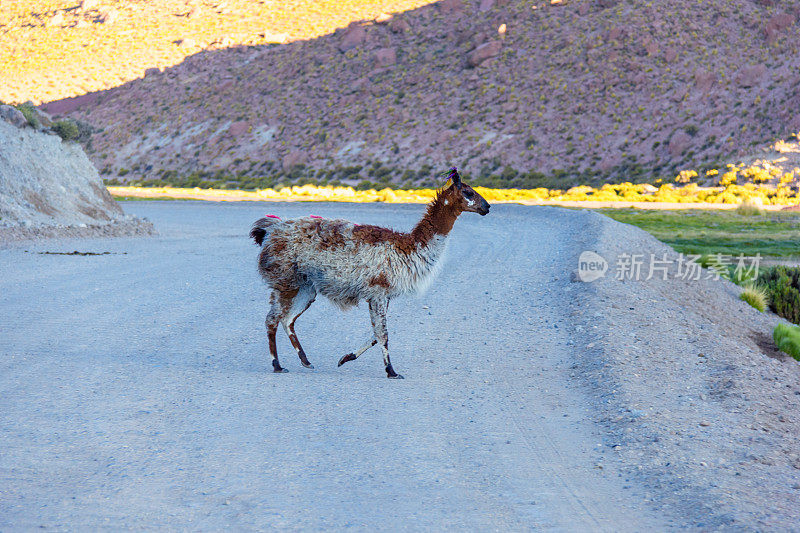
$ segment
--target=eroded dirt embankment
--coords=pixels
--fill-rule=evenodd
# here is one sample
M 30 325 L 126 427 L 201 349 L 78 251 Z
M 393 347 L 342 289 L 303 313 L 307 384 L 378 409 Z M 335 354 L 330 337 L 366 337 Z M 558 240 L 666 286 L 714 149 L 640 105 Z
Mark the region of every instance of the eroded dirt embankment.
M 135 235 L 146 235 L 155 232 L 151 223 L 126 215 L 105 188 L 96 170 L 79 144 L 63 142 L 59 136 L 31 127 L 26 121 L 20 120 L 15 123 L 0 118 L 0 242 L 13 240 L 61 236 L 68 237 Z M 4 116 L 20 119 L 19 112 L 4 105 Z

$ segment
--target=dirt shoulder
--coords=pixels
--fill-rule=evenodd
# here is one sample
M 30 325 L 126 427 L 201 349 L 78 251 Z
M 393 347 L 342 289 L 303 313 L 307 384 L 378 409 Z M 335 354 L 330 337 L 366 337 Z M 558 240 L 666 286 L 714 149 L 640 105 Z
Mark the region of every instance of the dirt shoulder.
M 104 224 L 86 224 L 70 226 L 24 226 L 0 227 L 0 246 L 18 241 L 29 240 L 68 238 L 90 238 L 148 236 L 157 234 L 155 228 L 151 222 L 132 217 L 126 220 L 120 220 Z
M 645 232 L 594 214 L 597 218 L 595 244 L 587 249 L 600 253 L 610 264 L 605 277 L 591 283 L 575 282 L 587 303 L 576 324 L 576 345 L 584 349 L 581 364 L 584 379 L 596 393 L 597 405 L 596 418 L 608 431 L 609 444 L 635 475 L 667 509 L 674 509 L 687 516 L 700 528 L 739 527 L 779 530 L 793 529 L 800 520 L 796 502 L 800 494 L 800 445 L 795 437 L 800 433 L 800 364 L 773 349 L 771 331 L 781 319 L 770 313 L 760 313 L 738 299 L 739 289 L 727 280 L 678 280 L 677 253 Z M 641 281 L 616 279 L 616 264 L 626 254 L 641 254 L 643 262 Z M 647 282 L 651 254 L 671 262 L 665 282 L 659 272 Z

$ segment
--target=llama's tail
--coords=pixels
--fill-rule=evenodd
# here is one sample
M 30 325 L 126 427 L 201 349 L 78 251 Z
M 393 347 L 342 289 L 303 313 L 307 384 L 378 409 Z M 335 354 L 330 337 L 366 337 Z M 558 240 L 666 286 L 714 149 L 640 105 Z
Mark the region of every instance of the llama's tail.
M 250 236 L 257 245 L 261 246 L 270 230 L 271 230 L 273 225 L 280 222 L 280 218 L 274 215 L 267 215 L 267 216 L 256 221 L 253 225 L 250 232 Z

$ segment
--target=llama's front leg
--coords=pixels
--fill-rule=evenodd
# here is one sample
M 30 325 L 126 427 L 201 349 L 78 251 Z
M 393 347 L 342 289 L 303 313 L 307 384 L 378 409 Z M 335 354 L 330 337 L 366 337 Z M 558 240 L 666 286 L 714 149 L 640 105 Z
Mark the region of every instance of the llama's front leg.
M 386 299 L 369 301 L 370 314 L 375 338 L 381 345 L 383 352 L 383 358 L 387 377 L 397 379 L 403 379 L 403 376 L 396 373 L 393 368 L 390 360 L 388 348 L 388 333 L 386 323 L 386 315 L 388 308 L 388 298 Z
M 272 361 L 273 371 L 277 373 L 287 372 L 287 370 L 281 367 L 278 359 L 276 339 L 277 328 L 283 314 L 278 296 L 277 291 L 273 291 L 270 297 L 270 302 L 271 306 L 265 321 L 268 337 L 269 350 Z

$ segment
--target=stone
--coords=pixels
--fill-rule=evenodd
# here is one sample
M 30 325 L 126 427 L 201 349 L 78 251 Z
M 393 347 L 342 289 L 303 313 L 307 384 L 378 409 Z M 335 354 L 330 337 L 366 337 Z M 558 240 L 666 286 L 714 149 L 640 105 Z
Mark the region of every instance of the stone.
M 299 150 L 294 150 L 285 155 L 282 160 L 282 166 L 284 170 L 289 170 L 305 162 L 305 154 Z
M 614 154 L 609 154 L 602 158 L 598 165 L 599 169 L 604 172 L 608 172 L 621 164 L 622 162 L 621 156 Z
M 182 38 L 178 40 L 177 39 L 176 43 L 179 47 L 184 48 L 195 48 L 197 45 L 196 41 L 192 38 Z
M 500 54 L 502 47 L 501 41 L 490 41 L 479 46 L 468 55 L 468 65 L 472 67 L 477 67 L 487 60 Z
M 795 23 L 795 16 L 789 13 L 781 13 L 770 18 L 765 27 L 765 35 L 767 42 L 771 44 L 775 42 L 779 36 L 781 32 Z
M 607 39 L 608 41 L 612 41 L 619 40 L 623 33 L 621 28 L 617 27 L 611 27 L 608 32 Z
M 227 131 L 230 136 L 234 137 L 238 137 L 242 135 L 250 130 L 250 123 L 247 121 L 236 121 L 230 125 Z
M 700 69 L 695 72 L 695 85 L 697 89 L 705 93 L 709 91 L 713 87 L 716 82 L 716 74 Z
M 64 15 L 62 11 L 58 11 L 48 20 L 46 24 L 48 27 L 52 27 L 61 26 L 64 22 Z
M 113 24 L 118 19 L 119 15 L 118 10 L 112 7 L 107 7 L 100 10 L 100 15 L 97 21 L 103 24 Z
M 266 30 L 261 33 L 261 37 L 263 38 L 266 43 L 277 44 L 284 44 L 289 41 L 290 37 L 288 33 L 282 32 L 274 32 L 270 30 Z
M 400 17 L 393 17 L 391 21 L 388 24 L 389 29 L 394 33 L 402 33 L 407 32 L 411 30 L 411 26 L 404 18 Z
M 29 101 L 24 103 L 31 108 L 34 116 L 35 116 L 38 122 L 37 130 L 46 129 L 52 127 L 54 122 L 50 114 L 34 106 L 33 102 Z
M 762 64 L 750 65 L 741 68 L 735 79 L 737 84 L 743 87 L 751 87 L 758 84 L 762 79 L 766 73 L 767 69 L 765 65 Z
M 470 38 L 470 42 L 473 48 L 477 48 L 487 42 L 489 36 L 485 32 L 481 31 L 476 33 Z
M 388 13 L 382 12 L 374 19 L 375 23 L 380 24 L 387 24 L 392 20 L 393 16 L 393 15 Z
M 366 29 L 359 24 L 353 22 L 345 31 L 339 44 L 339 50 L 345 52 L 359 46 L 365 42 L 366 38 Z
M 223 35 L 215 40 L 212 44 L 213 45 L 218 46 L 224 48 L 231 46 L 233 44 L 233 40 L 227 35 Z
M 616 6 L 618 4 L 619 0 L 598 0 L 598 5 L 602 8 L 604 9 Z
M 664 58 L 668 63 L 672 63 L 677 59 L 678 53 L 676 48 L 672 47 L 669 47 L 665 49 L 664 54 Z
M 375 63 L 377 67 L 387 67 L 396 64 L 396 52 L 395 48 L 381 48 L 376 50 L 374 55 Z
M 678 157 L 691 145 L 691 137 L 683 131 L 676 131 L 673 135 L 669 142 L 668 149 L 672 157 Z
M 659 47 L 658 42 L 651 36 L 647 36 L 643 41 L 643 46 L 646 52 L 650 56 L 655 56 L 659 51 Z
M 442 0 L 438 5 L 441 12 L 448 15 L 461 13 L 464 8 L 463 0 Z
M 29 124 L 23 113 L 11 105 L 0 105 L 0 118 L 18 128 L 22 128 Z
M 436 142 L 441 145 L 444 145 L 450 142 L 457 131 L 453 129 L 447 129 L 440 132 L 436 137 Z

